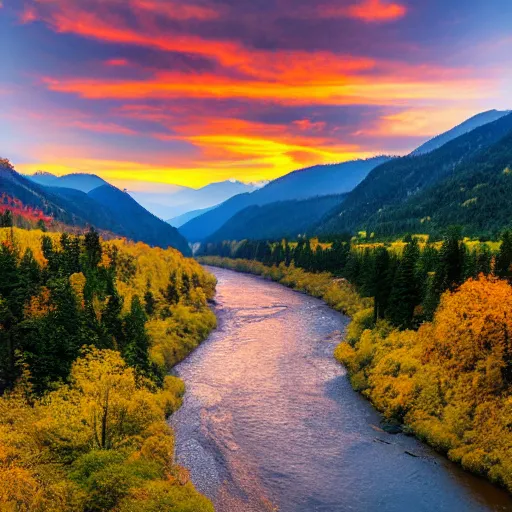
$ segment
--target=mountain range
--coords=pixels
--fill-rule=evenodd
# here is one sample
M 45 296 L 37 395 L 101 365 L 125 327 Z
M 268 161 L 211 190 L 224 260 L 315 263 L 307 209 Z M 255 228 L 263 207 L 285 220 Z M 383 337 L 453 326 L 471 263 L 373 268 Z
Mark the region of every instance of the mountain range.
M 429 153 L 398 158 L 377 167 L 349 194 L 341 205 L 330 212 L 327 218 L 322 220 L 314 229 L 315 232 L 325 234 L 330 233 L 353 232 L 375 224 L 385 215 L 388 210 L 406 201 L 415 201 L 415 197 L 446 179 L 454 176 L 480 154 L 497 143 L 512 131 L 512 113 L 479 127 L 454 139 L 435 150 Z
M 327 165 L 321 165 L 295 171 L 273 181 L 255 192 L 236 195 L 215 208 L 194 218 L 179 228 L 180 232 L 190 241 L 194 242 L 206 240 L 218 230 L 230 219 L 239 212 L 250 206 L 261 206 L 275 202 L 311 198 L 319 196 L 344 194 L 351 191 L 373 169 L 379 165 L 390 160 L 390 157 L 383 156 L 364 160 L 359 160 L 337 164 Z
M 39 209 L 56 220 L 70 226 L 86 227 L 91 226 L 137 241 L 142 241 L 154 246 L 173 247 L 186 254 L 190 253 L 188 243 L 175 229 L 146 210 L 127 194 L 94 175 L 69 175 L 55 181 L 49 174 L 40 174 L 33 180 L 18 173 L 9 165 L 2 163 L 0 167 L 0 192 L 17 199 L 27 206 Z M 70 188 L 59 186 L 64 182 L 90 191 L 86 192 L 77 188 Z M 53 186 L 46 186 L 36 182 L 45 180 Z M 100 183 L 98 187 L 88 190 L 93 183 Z
M 259 184 L 248 184 L 235 180 L 227 180 L 225 181 L 212 183 L 198 189 L 187 187 L 172 185 L 166 185 L 158 184 L 159 191 L 129 191 L 130 195 L 142 205 L 157 216 L 168 221 L 172 226 L 174 218 L 195 210 L 205 209 L 213 207 L 238 194 L 250 192 L 258 189 L 261 185 Z

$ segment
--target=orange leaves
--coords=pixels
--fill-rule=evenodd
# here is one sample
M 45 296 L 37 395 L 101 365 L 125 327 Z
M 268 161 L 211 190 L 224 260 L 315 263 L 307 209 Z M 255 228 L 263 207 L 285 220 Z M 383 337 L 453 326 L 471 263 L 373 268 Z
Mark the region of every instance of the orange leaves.
M 45 316 L 55 308 L 51 305 L 50 294 L 50 290 L 46 287 L 42 287 L 39 295 L 31 297 L 29 303 L 25 306 L 24 313 L 25 317 L 30 318 L 41 318 Z
M 433 349 L 439 362 L 458 372 L 478 370 L 486 372 L 493 381 L 498 378 L 496 370 L 504 367 L 505 363 L 503 359 L 512 349 L 510 338 L 512 330 L 512 287 L 505 281 L 482 276 L 477 280 L 470 280 L 465 283 L 454 293 L 447 292 L 442 298 L 440 306 L 434 317 Z

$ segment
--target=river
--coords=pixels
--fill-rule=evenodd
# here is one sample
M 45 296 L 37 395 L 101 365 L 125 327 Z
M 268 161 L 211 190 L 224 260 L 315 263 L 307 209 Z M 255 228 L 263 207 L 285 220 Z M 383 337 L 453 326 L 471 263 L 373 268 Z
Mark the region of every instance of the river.
M 378 429 L 380 417 L 370 404 L 351 389 L 344 369 L 332 357 L 333 350 L 348 322 L 347 318 L 329 308 L 321 301 L 260 278 L 222 269 L 208 268 L 218 279 L 216 302 L 219 327 L 194 353 L 176 367 L 177 374 L 184 379 L 187 389 L 183 406 L 171 419 L 176 435 L 176 455 L 179 463 L 187 467 L 197 488 L 212 499 L 218 512 L 258 512 L 278 510 L 282 512 L 326 512 L 497 511 L 512 510 L 512 499 L 508 494 L 484 480 L 465 472 L 412 437 L 386 434 Z

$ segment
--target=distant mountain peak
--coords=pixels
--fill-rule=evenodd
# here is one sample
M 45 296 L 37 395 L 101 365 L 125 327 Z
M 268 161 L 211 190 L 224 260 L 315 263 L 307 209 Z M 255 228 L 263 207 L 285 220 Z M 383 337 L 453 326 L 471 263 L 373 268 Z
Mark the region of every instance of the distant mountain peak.
M 32 175 L 35 176 L 45 177 L 52 178 L 56 178 L 58 177 L 54 174 L 47 171 L 42 170 L 38 170 Z

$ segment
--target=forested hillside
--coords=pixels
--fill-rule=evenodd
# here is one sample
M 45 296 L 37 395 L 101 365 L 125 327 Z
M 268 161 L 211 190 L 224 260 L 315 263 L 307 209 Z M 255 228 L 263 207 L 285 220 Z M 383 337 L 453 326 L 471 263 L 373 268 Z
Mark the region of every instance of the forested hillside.
M 0 400 L 0 508 L 7 510 L 102 511 L 156 510 L 213 511 L 211 504 L 194 490 L 186 472 L 173 462 L 173 434 L 164 419 L 179 406 L 184 389 L 182 381 L 166 375 L 169 369 L 200 343 L 215 325 L 215 317 L 206 303 L 214 294 L 215 279 L 193 260 L 185 259 L 177 250 L 152 248 L 144 244 L 118 240 L 103 242 L 93 229 L 83 237 L 3 227 L 0 231 L 0 392 L 4 393 Z
M 425 155 L 398 158 L 374 169 L 363 182 L 350 193 L 340 207 L 334 210 L 329 217 L 318 225 L 318 232 L 325 233 L 353 232 L 363 227 L 368 220 L 385 208 L 399 204 L 415 196 L 423 190 L 454 174 L 479 153 L 494 145 L 512 131 L 512 113 L 494 122 L 485 125 L 457 138 L 438 149 Z
M 453 174 L 431 187 L 426 188 L 403 203 L 394 207 L 385 208 L 365 221 L 364 226 L 369 232 L 374 232 L 386 236 L 409 232 L 414 233 L 422 232 L 434 234 L 440 234 L 447 225 L 461 225 L 466 236 L 483 236 L 493 237 L 504 228 L 512 225 L 512 132 L 499 142 L 458 166 Z
M 155 246 L 176 248 L 186 254 L 190 254 L 188 244 L 176 229 L 156 217 L 142 207 L 127 194 L 108 184 L 93 189 L 88 193 L 73 188 L 57 187 L 46 187 L 38 184 L 17 173 L 7 159 L 0 159 L 0 191 L 12 198 L 21 201 L 25 206 L 35 208 L 57 221 L 69 226 L 76 226 L 84 228 L 90 226 L 138 241 L 142 241 Z
M 209 237 L 208 241 L 239 240 L 247 239 L 260 240 L 270 240 L 283 238 L 290 238 L 295 239 L 297 236 L 307 234 L 311 226 L 317 222 L 328 212 L 343 201 L 344 195 L 332 195 L 303 200 L 277 202 L 262 206 L 251 206 L 236 214 L 230 219 L 217 231 Z

